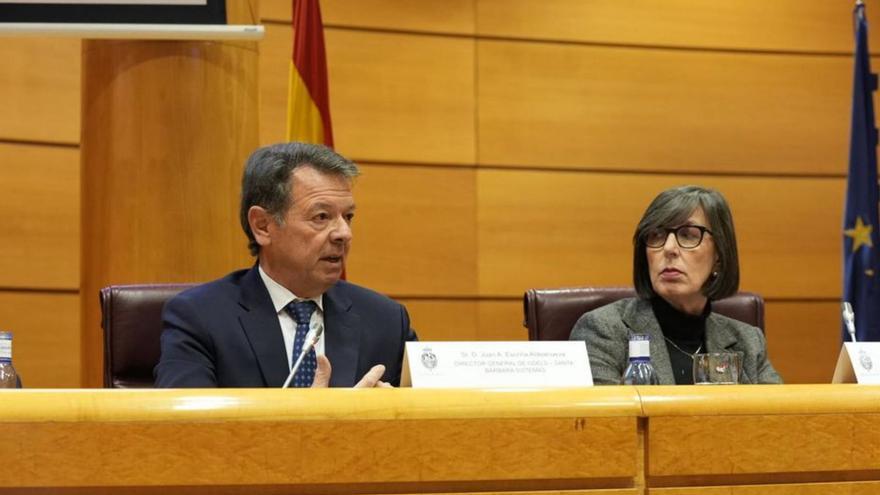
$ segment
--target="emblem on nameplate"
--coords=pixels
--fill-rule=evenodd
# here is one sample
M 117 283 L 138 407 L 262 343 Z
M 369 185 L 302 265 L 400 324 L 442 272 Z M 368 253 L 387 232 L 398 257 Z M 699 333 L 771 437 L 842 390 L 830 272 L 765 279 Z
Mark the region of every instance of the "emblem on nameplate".
M 425 348 L 421 354 L 421 361 L 424 367 L 432 371 L 438 364 L 438 360 L 436 354 L 429 348 Z
M 860 351 L 859 356 L 859 362 L 862 367 L 865 371 L 869 371 L 873 368 L 873 363 L 870 355 L 863 351 Z

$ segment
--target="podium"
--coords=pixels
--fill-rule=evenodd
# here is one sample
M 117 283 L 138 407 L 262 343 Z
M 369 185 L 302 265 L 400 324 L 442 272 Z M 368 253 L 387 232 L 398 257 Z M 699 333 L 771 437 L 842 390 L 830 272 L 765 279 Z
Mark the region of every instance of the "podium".
M 878 493 L 880 482 L 880 387 L 816 386 L 672 387 L 606 387 L 547 390 L 426 390 L 398 389 L 342 390 L 0 390 L 0 493 L 23 491 L 62 493 L 257 493 L 331 494 L 454 493 L 715 494 Z
M 208 36 L 192 26 L 189 32 L 182 32 L 178 40 L 86 39 L 82 43 L 81 230 L 81 300 L 83 385 L 101 387 L 103 349 L 98 296 L 100 288 L 115 284 L 208 281 L 253 262 L 247 255 L 246 241 L 239 224 L 238 211 L 241 174 L 246 157 L 258 146 L 258 42 L 235 39 L 187 39 Z M 258 24 L 257 0 L 226 0 L 228 24 Z

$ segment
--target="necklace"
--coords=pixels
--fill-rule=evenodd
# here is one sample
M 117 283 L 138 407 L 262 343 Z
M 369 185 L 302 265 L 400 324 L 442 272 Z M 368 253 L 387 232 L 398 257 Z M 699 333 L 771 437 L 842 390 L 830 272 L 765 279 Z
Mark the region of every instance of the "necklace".
M 683 350 L 670 339 L 664 335 L 664 339 L 670 344 L 677 350 L 682 353 L 688 356 L 693 360 L 695 359 L 695 355 L 702 350 L 702 342 L 698 347 L 695 352 L 691 353 Z

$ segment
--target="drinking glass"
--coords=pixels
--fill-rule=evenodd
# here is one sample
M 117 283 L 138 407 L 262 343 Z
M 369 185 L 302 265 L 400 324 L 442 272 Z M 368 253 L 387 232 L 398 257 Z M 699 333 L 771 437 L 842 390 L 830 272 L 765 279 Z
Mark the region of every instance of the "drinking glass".
M 699 385 L 709 385 L 738 384 L 740 380 L 740 375 L 742 371 L 742 366 L 743 352 L 713 352 L 711 353 L 700 353 L 694 355 L 693 370 L 694 384 Z

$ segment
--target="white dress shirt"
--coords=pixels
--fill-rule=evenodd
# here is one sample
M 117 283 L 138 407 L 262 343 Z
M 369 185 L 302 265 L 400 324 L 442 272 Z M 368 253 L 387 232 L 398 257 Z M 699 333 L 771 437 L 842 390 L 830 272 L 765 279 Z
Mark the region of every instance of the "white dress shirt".
M 316 303 L 317 308 L 312 314 L 309 325 L 310 330 L 324 324 L 323 315 L 323 295 L 313 298 L 300 298 L 271 278 L 265 272 L 259 265 L 259 273 L 269 293 L 280 324 L 288 360 L 288 367 L 292 367 L 295 356 L 293 356 L 293 346 L 295 338 L 296 323 L 284 308 L 294 300 L 310 300 Z M 315 347 L 316 354 L 324 354 L 326 333 L 318 341 Z

